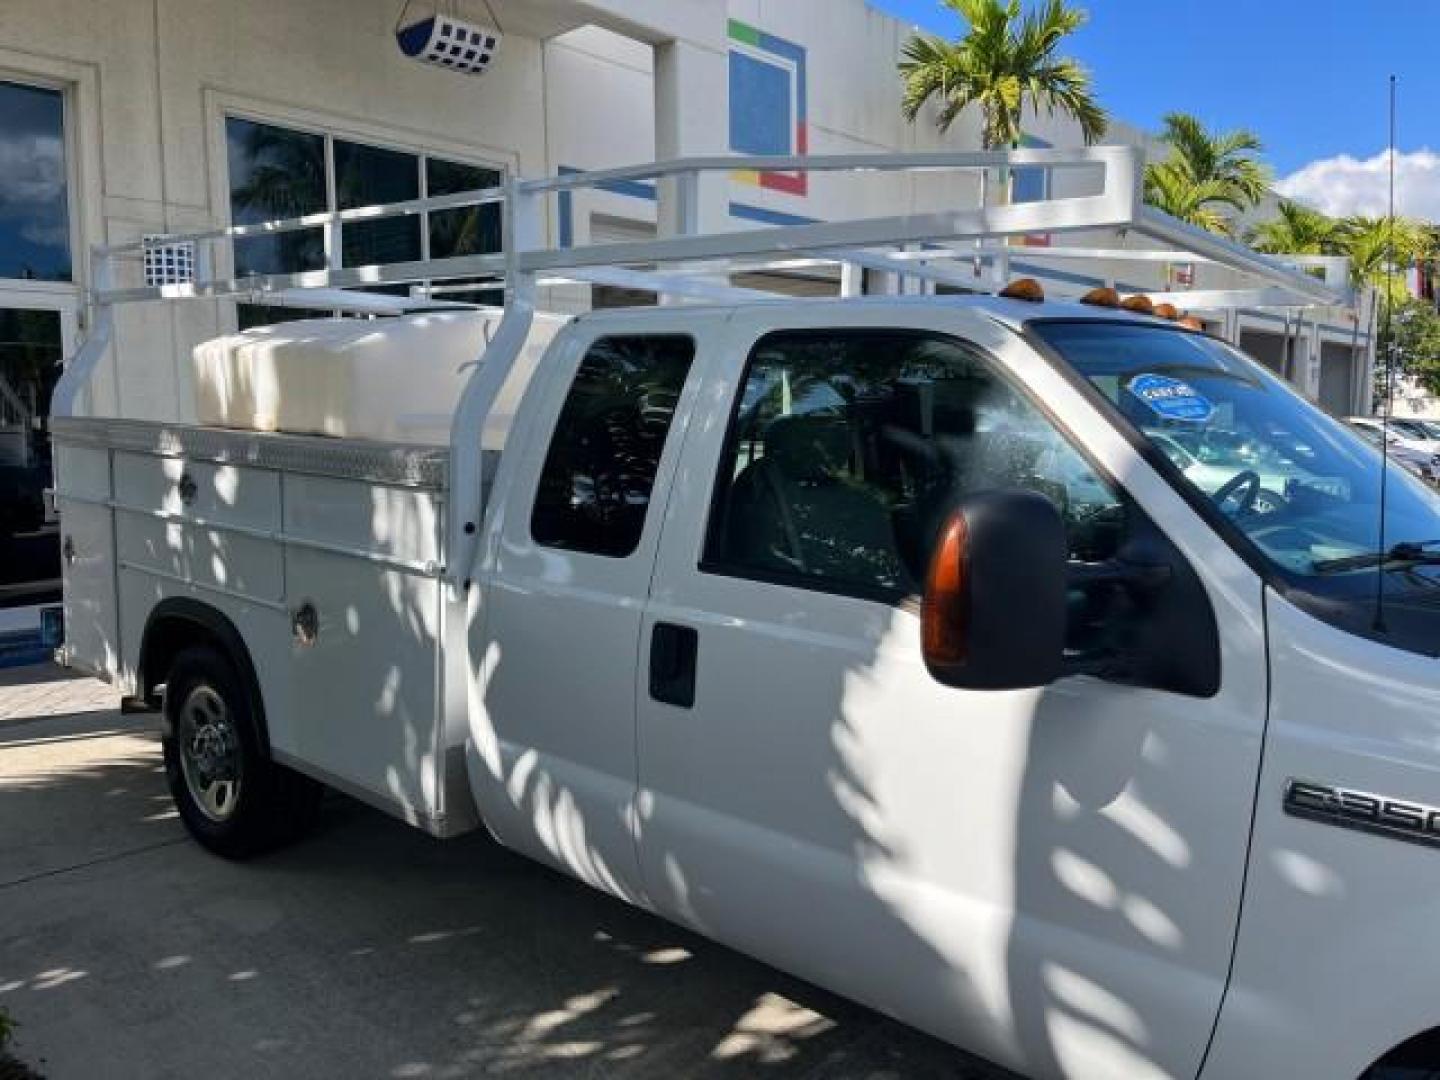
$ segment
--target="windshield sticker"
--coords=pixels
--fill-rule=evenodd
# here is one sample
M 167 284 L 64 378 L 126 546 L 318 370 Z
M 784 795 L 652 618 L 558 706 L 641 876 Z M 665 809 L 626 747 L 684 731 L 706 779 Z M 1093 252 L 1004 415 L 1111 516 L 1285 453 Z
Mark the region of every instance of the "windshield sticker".
M 1127 383 L 1127 389 L 1147 405 L 1162 418 L 1175 421 L 1202 422 L 1209 420 L 1215 411 L 1213 404 L 1187 383 L 1177 379 L 1155 374 L 1142 374 L 1134 377 Z

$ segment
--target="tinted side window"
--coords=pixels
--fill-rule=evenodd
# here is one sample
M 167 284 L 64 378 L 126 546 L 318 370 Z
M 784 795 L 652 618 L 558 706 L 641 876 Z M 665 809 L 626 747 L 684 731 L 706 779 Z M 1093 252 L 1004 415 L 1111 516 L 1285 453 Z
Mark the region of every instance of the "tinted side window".
M 563 406 L 542 471 L 531 520 L 532 537 L 541 545 L 615 557 L 629 556 L 639 543 L 656 474 L 674 411 L 694 355 L 694 341 L 683 336 L 632 336 L 604 338 L 593 344 L 581 364 Z
M 1114 553 L 1125 514 L 1116 494 L 1030 401 L 1000 377 L 977 349 L 953 339 L 904 329 L 774 333 L 756 345 L 732 419 L 707 536 L 705 569 L 888 600 L 919 593 L 939 526 L 959 496 L 988 489 L 1018 487 L 1039 491 L 1055 501 L 1069 526 L 1072 556 L 1093 561 Z

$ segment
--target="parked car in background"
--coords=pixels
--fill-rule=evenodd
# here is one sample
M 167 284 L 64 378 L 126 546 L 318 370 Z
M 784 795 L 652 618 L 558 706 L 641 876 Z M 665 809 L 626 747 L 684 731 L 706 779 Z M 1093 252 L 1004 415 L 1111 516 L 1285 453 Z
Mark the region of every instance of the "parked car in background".
M 1373 431 L 1387 430 L 1390 437 L 1390 445 L 1400 445 L 1410 450 L 1430 455 L 1440 454 L 1440 439 L 1435 432 L 1419 421 L 1392 417 L 1387 420 L 1377 417 L 1352 417 L 1347 420 L 1353 426 L 1367 428 Z
M 1440 453 L 1418 449 L 1412 441 L 1392 430 L 1387 431 L 1385 425 L 1375 418 L 1352 417 L 1347 419 L 1347 424 L 1376 448 L 1380 448 L 1382 437 L 1386 442 L 1390 458 L 1410 472 L 1431 483 L 1440 483 Z
M 1437 451 L 1440 451 L 1440 420 L 1409 417 L 1399 422 L 1408 429 L 1416 429 L 1422 436 L 1435 442 Z M 1397 422 L 1392 417 L 1391 424 Z
M 1440 434 L 1430 425 L 1417 419 L 1392 417 L 1387 421 L 1390 428 L 1415 448 L 1433 453 L 1440 453 Z

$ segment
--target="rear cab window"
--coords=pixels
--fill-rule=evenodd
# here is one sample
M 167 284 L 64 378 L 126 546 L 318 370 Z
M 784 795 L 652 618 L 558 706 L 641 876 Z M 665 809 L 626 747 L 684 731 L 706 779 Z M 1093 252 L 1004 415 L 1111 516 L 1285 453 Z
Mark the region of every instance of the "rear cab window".
M 598 339 L 586 352 L 564 401 L 541 472 L 530 520 L 531 537 L 542 546 L 614 558 L 626 558 L 636 550 L 643 531 L 658 468 L 681 392 L 694 359 L 695 343 L 688 335 L 613 335 Z

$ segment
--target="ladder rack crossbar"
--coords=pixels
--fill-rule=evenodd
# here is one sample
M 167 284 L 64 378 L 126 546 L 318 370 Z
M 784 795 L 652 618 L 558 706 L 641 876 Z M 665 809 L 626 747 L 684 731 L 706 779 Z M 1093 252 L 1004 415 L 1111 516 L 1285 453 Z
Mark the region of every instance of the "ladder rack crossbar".
M 1013 255 L 1041 260 L 1087 258 L 1142 262 L 1187 261 L 1225 267 L 1251 278 L 1245 288 L 1279 290 L 1292 305 L 1337 305 L 1352 301 L 1337 260 L 1276 259 L 1179 222 L 1142 204 L 1143 161 L 1137 148 L 1116 146 L 1073 149 L 758 157 L 749 156 L 689 158 L 531 179 L 513 178 L 500 187 L 99 246 L 93 250 L 102 262 L 175 243 L 222 244 L 316 228 L 327 229 L 327 269 L 262 275 L 205 275 L 213 259 L 196 259 L 203 273 L 187 284 L 95 288 L 90 299 L 100 305 L 166 300 L 230 298 L 263 304 L 267 296 L 316 289 L 351 289 L 409 283 L 425 286 L 468 278 L 494 279 L 496 288 L 533 287 L 535 282 L 598 282 L 600 276 L 683 298 L 757 299 L 761 291 L 695 283 L 695 277 L 802 260 L 878 269 L 947 284 L 981 288 L 992 284 L 970 268 L 967 273 L 945 264 L 984 259 L 1000 271 Z M 1100 176 L 1099 193 L 1054 197 L 1036 201 L 711 232 L 687 231 L 651 240 L 560 247 L 544 242 L 545 199 L 564 193 L 603 190 L 619 181 L 676 181 L 680 222 L 695 222 L 700 178 L 742 170 L 848 174 L 987 170 L 1022 167 L 1095 170 Z M 500 252 L 355 267 L 339 265 L 342 225 L 490 205 L 500 208 L 506 243 Z M 1030 249 L 1002 242 L 1033 233 L 1070 234 L 1118 233 L 1160 243 L 1160 248 L 1083 246 Z
M 387 204 L 379 204 L 330 212 L 320 212 L 294 217 L 244 225 L 235 225 L 191 232 L 150 236 L 144 239 L 96 246 L 92 249 L 96 255 L 142 254 L 147 250 L 174 244 L 277 235 L 324 226 L 356 222 L 369 222 L 432 212 L 504 203 L 506 196 L 503 188 L 486 188 Z

